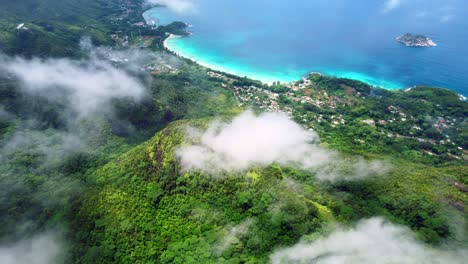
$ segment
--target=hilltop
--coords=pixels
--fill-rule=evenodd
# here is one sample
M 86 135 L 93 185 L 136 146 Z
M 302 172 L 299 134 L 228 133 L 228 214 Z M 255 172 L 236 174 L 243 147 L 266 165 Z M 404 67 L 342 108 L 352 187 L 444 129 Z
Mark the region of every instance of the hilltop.
M 65 1 L 50 0 L 13 2 L 0 0 L 0 51 L 0 120 L 0 210 L 7 213 L 0 216 L 0 261 L 12 256 L 28 260 L 46 256 L 49 263 L 126 263 L 130 262 L 173 263 L 281 263 L 339 256 L 375 262 L 374 252 L 379 255 L 392 254 L 397 260 L 453 262 L 463 260 L 461 248 L 466 245 L 467 141 L 468 103 L 451 90 L 422 86 L 391 92 L 357 81 L 312 73 L 295 82 L 266 84 L 250 79 L 211 70 L 174 55 L 162 46 L 168 32 L 179 33 L 186 24 L 176 23 L 156 29 L 143 23 L 141 1 L 133 0 Z M 350 248 L 355 234 L 369 243 L 369 248 Z M 395 250 L 395 241 L 408 245 L 403 252 Z M 305 252 L 302 259 L 295 259 L 297 251 Z M 337 248 L 333 241 L 342 241 Z
M 408 224 L 424 239 L 432 240 L 449 235 L 449 219 L 444 216 L 444 206 L 438 203 L 442 198 L 450 203 L 457 203 L 467 198 L 450 182 L 460 180 L 467 172 L 465 167 L 449 168 L 430 168 L 401 160 L 393 160 L 394 171 L 385 177 L 375 177 L 367 181 L 329 183 L 319 181 L 310 172 L 282 166 L 253 167 L 243 172 L 209 175 L 198 172 L 183 172 L 176 158 L 176 149 L 194 144 L 186 135 L 187 127 L 206 129 L 210 121 L 204 120 L 174 122 L 148 141 L 132 149 L 91 174 L 88 179 L 94 186 L 81 200 L 77 206 L 77 218 L 73 221 L 75 230 L 77 251 L 74 257 L 80 262 L 118 262 L 151 261 L 176 263 L 199 262 L 207 263 L 234 262 L 265 262 L 278 246 L 291 246 L 306 234 L 313 237 L 327 231 L 323 227 L 333 223 L 341 223 L 377 215 L 385 215 L 395 221 Z M 350 195 L 345 198 L 338 194 L 345 191 Z

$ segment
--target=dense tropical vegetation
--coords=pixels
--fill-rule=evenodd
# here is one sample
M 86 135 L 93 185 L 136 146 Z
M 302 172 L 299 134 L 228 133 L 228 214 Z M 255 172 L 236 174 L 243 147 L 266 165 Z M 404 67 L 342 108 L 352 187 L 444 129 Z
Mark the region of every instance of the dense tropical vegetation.
M 466 213 L 468 168 L 466 162 L 468 104 L 452 91 L 437 88 L 417 87 L 407 91 L 387 91 L 356 81 L 314 74 L 290 87 L 283 84 L 265 85 L 255 81 L 227 74 L 209 75 L 210 71 L 187 60 L 177 58 L 162 49 L 162 42 L 167 32 L 181 34 L 184 24 L 174 23 L 166 27 L 138 26 L 143 8 L 141 1 L 41 0 L 13 1 L 0 0 L 0 50 L 3 54 L 27 57 L 62 57 L 81 59 L 88 56 L 80 46 L 80 40 L 87 35 L 96 46 L 110 46 L 116 50 L 140 49 L 144 46 L 163 55 L 154 64 L 157 69 L 144 65 L 145 71 L 134 72 L 117 63 L 112 63 L 144 84 L 146 91 L 143 99 L 119 98 L 112 100 L 110 110 L 82 116 L 70 111 L 67 103 L 25 92 L 22 83 L 6 73 L 0 71 L 0 242 L 18 241 L 51 228 L 63 230 L 68 246 L 67 262 L 88 263 L 264 263 L 276 248 L 294 245 L 301 239 L 312 240 L 328 232 L 330 223 L 351 225 L 364 218 L 379 216 L 410 227 L 420 240 L 437 247 L 445 243 L 466 246 Z M 274 164 L 216 177 L 198 172 L 183 172 L 173 153 L 180 144 L 192 144 L 183 131 L 187 125 L 204 128 L 215 118 L 220 116 L 228 120 L 248 108 L 265 112 L 273 101 L 276 110 L 290 111 L 292 119 L 320 135 L 322 145 L 350 157 L 357 155 L 390 161 L 392 170 L 384 175 L 355 181 L 326 182 L 317 180 L 312 172 Z M 86 141 L 86 147 L 67 147 L 70 134 Z M 158 64 L 176 60 L 177 70 L 159 70 Z M 21 22 L 28 29 L 17 29 Z

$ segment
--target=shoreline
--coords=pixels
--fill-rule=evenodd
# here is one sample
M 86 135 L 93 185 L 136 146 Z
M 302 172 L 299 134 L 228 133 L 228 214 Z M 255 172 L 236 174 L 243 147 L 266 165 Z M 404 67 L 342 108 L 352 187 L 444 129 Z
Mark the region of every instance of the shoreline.
M 281 78 L 275 78 L 272 76 L 270 76 L 263 78 L 253 74 L 243 74 L 239 72 L 227 69 L 221 66 L 213 65 L 195 58 L 188 56 L 182 54 L 176 50 L 170 47 L 171 46 L 167 43 L 171 40 L 180 38 L 187 37 L 166 32 L 168 35 L 163 42 L 163 48 L 173 53 L 177 56 L 181 58 L 189 60 L 203 67 L 216 71 L 237 76 L 240 78 L 246 77 L 253 80 L 259 81 L 265 84 L 270 85 L 274 83 L 279 82 L 285 84 L 290 84 L 294 82 L 298 81 L 307 76 L 307 73 L 300 76 L 296 78 L 288 78 L 288 80 L 281 80 Z M 399 90 L 403 90 L 409 88 L 402 85 L 388 86 L 384 86 L 361 79 L 351 78 L 344 76 L 335 75 L 330 73 L 326 71 L 315 71 L 317 70 L 311 72 L 317 72 L 324 75 L 337 78 L 341 78 L 350 79 L 364 83 L 370 86 L 375 88 L 379 88 L 391 91 Z M 143 16 L 147 24 L 149 24 L 147 17 Z M 373 79 L 373 76 L 365 76 L 369 79 Z M 357 73 L 351 72 L 351 74 L 355 74 L 362 75 L 361 73 Z M 188 32 L 189 36 L 194 33 Z M 188 24 L 187 24 L 187 26 L 193 26 Z M 383 80 L 384 83 L 388 81 Z
M 216 71 L 237 76 L 241 78 L 246 77 L 250 79 L 259 81 L 266 84 L 270 84 L 279 81 L 280 83 L 287 84 L 300 80 L 307 75 L 310 71 L 317 72 L 329 77 L 349 79 L 364 83 L 372 87 L 379 88 L 390 91 L 404 90 L 411 87 L 420 86 L 447 89 L 459 94 L 461 98 L 466 98 L 463 89 L 448 85 L 444 81 L 440 82 L 438 86 L 431 85 L 428 81 L 415 82 L 410 79 L 403 79 L 398 81 L 399 78 L 380 79 L 378 74 L 375 76 L 369 75 L 365 72 L 351 71 L 345 68 L 329 68 L 318 65 L 311 68 L 306 67 L 285 72 L 264 70 L 256 68 L 242 61 L 224 59 L 216 54 L 200 51 L 189 45 L 190 42 L 179 40 L 181 42 L 168 42 L 178 38 L 182 38 L 183 36 L 168 34 L 169 35 L 161 44 L 165 50 L 167 50 L 179 57 L 186 59 L 203 67 Z M 150 25 L 153 17 L 158 17 L 159 14 L 147 13 L 151 8 L 144 12 L 144 20 Z M 189 28 L 193 25 L 186 24 Z
M 177 54 L 176 52 L 167 45 L 167 43 L 169 40 L 182 37 L 182 36 L 175 35 L 170 33 L 168 33 L 168 37 L 163 41 L 163 47 L 168 50 L 172 52 Z M 177 56 L 179 56 L 178 54 Z
M 184 38 L 186 36 L 175 35 L 168 32 L 168 37 L 163 41 L 163 45 L 165 49 L 173 53 L 177 56 L 191 61 L 196 63 L 201 66 L 207 68 L 211 70 L 225 73 L 238 76 L 239 78 L 246 77 L 253 80 L 259 81 L 265 84 L 270 85 L 274 83 L 279 82 L 285 84 L 290 84 L 301 80 L 309 74 L 313 72 L 316 73 L 320 73 L 321 75 L 328 76 L 336 78 L 340 78 L 349 79 L 361 82 L 366 84 L 372 87 L 384 89 L 390 91 L 394 91 L 407 89 L 409 87 L 404 87 L 404 85 L 400 85 L 384 86 L 380 85 L 360 79 L 354 78 L 350 78 L 346 76 L 342 76 L 328 73 L 327 71 L 312 71 L 305 74 L 299 77 L 288 80 L 287 81 L 279 79 L 269 78 L 268 77 L 264 78 L 259 77 L 253 74 L 244 74 L 218 66 L 207 63 L 199 60 L 190 56 L 186 56 L 171 47 L 167 42 L 174 39 Z M 354 74 L 362 75 L 363 74 L 351 72 Z M 364 78 L 372 78 L 371 76 L 367 76 Z
M 181 58 L 189 60 L 201 66 L 211 70 L 233 75 L 237 76 L 242 79 L 243 74 L 239 74 L 238 72 L 227 70 L 221 67 L 214 66 L 210 64 L 181 54 L 172 48 L 168 45 L 168 41 L 185 37 L 187 36 L 176 35 L 171 33 L 167 33 L 168 37 L 163 41 L 163 47 L 177 56 Z M 398 88 L 390 88 L 372 84 L 366 81 L 358 79 L 346 77 L 347 76 L 338 76 L 324 72 L 319 72 L 318 73 L 323 75 L 332 77 L 337 78 L 342 78 L 349 79 L 361 82 L 366 84 L 372 87 L 377 88 L 383 89 L 389 91 L 405 91 L 414 87 L 419 86 L 426 86 L 428 85 L 414 85 L 407 87 L 402 86 Z M 287 82 L 279 80 L 275 80 L 267 81 L 265 79 L 250 75 L 243 75 L 250 79 L 259 81 L 270 86 L 274 83 L 279 81 L 281 83 L 286 84 L 290 84 L 297 81 L 302 79 L 304 76 Z M 436 87 L 428 86 L 433 88 L 446 89 L 454 92 L 459 95 L 461 101 L 465 101 L 468 99 L 464 95 L 453 90 L 448 88 Z M 189 36 L 193 34 L 191 32 Z M 372 78 L 371 76 L 368 77 Z
M 173 33 L 168 33 L 168 37 L 163 41 L 163 47 L 177 56 L 181 58 L 189 60 L 194 62 L 203 67 L 207 68 L 211 70 L 233 75 L 237 76 L 240 78 L 244 77 L 240 73 L 212 65 L 208 63 L 197 60 L 188 56 L 185 56 L 181 54 L 175 50 L 170 47 L 167 42 L 171 40 L 185 37 L 187 36 L 183 36 L 172 34 Z M 256 77 L 257 76 L 244 76 L 248 78 L 259 81 L 265 84 L 271 85 L 276 82 L 279 80 L 272 80 L 266 81 L 265 79 Z M 293 80 L 288 82 L 280 81 L 282 83 L 290 83 L 298 80 Z M 191 32 L 189 36 L 192 34 Z
M 250 79 L 256 80 L 268 85 L 278 82 L 285 84 L 290 84 L 294 82 L 298 81 L 307 76 L 308 74 L 302 76 L 297 78 L 291 78 L 291 80 L 286 81 L 279 79 L 273 79 L 267 80 L 266 78 L 262 78 L 255 75 L 244 74 L 213 65 L 199 60 L 192 57 L 183 55 L 176 50 L 170 47 L 168 41 L 175 39 L 184 38 L 185 36 L 176 35 L 174 34 L 168 33 L 168 37 L 163 41 L 163 47 L 177 56 L 194 62 L 201 66 L 215 71 L 222 72 L 228 74 L 235 75 L 241 78 L 245 76 Z M 379 88 L 391 91 L 408 89 L 408 87 L 404 87 L 403 85 L 398 85 L 398 87 L 388 87 L 377 85 L 367 81 L 361 79 L 351 78 L 345 76 L 341 76 L 328 73 L 325 71 L 312 71 L 312 72 L 321 74 L 322 75 L 337 78 L 351 79 L 353 80 L 362 82 L 370 86 L 375 88 Z M 371 76 L 367 76 L 368 78 L 372 78 Z M 356 73 L 350 72 L 354 75 Z M 192 33 L 189 34 L 192 35 Z

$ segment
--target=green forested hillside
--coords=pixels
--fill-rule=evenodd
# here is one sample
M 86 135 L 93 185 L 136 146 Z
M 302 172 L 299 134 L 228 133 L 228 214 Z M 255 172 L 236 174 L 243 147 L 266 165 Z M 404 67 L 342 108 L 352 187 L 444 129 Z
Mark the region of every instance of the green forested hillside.
M 18 243 L 23 248 L 48 251 L 47 240 L 36 247 L 27 243 L 36 236 L 53 231 L 62 254 L 51 262 L 66 263 L 267 263 L 276 250 L 301 243 L 318 241 L 340 228 L 352 228 L 363 219 L 382 217 L 392 223 L 408 227 L 417 244 L 426 249 L 466 248 L 468 227 L 466 217 L 468 175 L 467 156 L 467 122 L 468 104 L 452 91 L 428 87 L 417 87 L 404 91 L 388 91 L 356 81 L 313 74 L 296 83 L 267 85 L 256 81 L 210 70 L 175 56 L 160 45 L 167 32 L 179 33 L 185 24 L 177 23 L 155 29 L 141 24 L 143 8 L 141 0 L 34 0 L 14 1 L 0 0 L 0 160 L 0 258 Z M 184 170 L 175 152 L 181 146 L 191 146 L 197 142 L 188 136 L 187 126 L 204 129 L 220 119 L 230 121 L 248 108 L 258 112 L 286 112 L 306 133 L 317 133 L 317 147 L 337 154 L 344 163 L 375 159 L 387 162 L 389 169 L 380 174 L 374 171 L 364 178 L 327 181 L 319 178 L 315 171 L 277 163 L 215 174 Z M 123 74 L 142 90 L 140 97 L 116 93 L 120 82 L 112 82 Z M 44 68 L 50 78 L 36 78 L 37 83 L 28 82 L 28 71 Z M 81 109 L 98 96 L 106 97 L 90 113 Z M 94 83 L 115 85 L 101 91 Z M 2 65 L 12 65 L 21 69 L 11 72 Z M 79 47 L 90 36 L 90 48 Z M 56 64 L 75 71 L 71 76 Z
M 265 263 L 276 247 L 292 245 L 305 235 L 316 236 L 327 231 L 324 224 L 339 223 L 346 224 L 362 218 L 383 215 L 395 222 L 410 226 L 418 233 L 419 238 L 428 242 L 437 243 L 447 239 L 461 239 L 451 224 L 464 225 L 463 221 L 455 223 L 452 217 L 458 213 L 450 207 L 450 203 L 463 203 L 467 196 L 450 183 L 466 179 L 468 169 L 462 166 L 449 169 L 438 169 L 398 160 L 394 161 L 395 170 L 386 177 L 350 183 L 327 184 L 314 180 L 313 174 L 298 170 L 274 165 L 266 168 L 253 168 L 246 172 L 216 177 L 195 173 L 182 173 L 173 152 L 181 144 L 191 144 L 184 136 L 186 126 L 204 126 L 207 120 L 173 123 L 153 138 L 92 173 L 88 179 L 94 185 L 77 206 L 79 211 L 74 221 L 76 246 L 75 260 L 85 263 L 94 262 L 114 262 L 123 263 L 136 261 L 166 263 Z M 228 236 L 236 227 L 246 231 L 237 233 L 233 239 Z M 349 193 L 347 197 L 339 194 Z
M 50 0 L 32 0 L 16 1 L 0 0 L 0 50 L 8 54 L 21 54 L 25 56 L 39 56 L 43 57 L 50 56 L 79 56 L 79 40 L 84 36 L 90 36 L 94 43 L 110 45 L 120 41 L 125 36 L 137 35 L 140 29 L 131 25 L 134 23 L 143 21 L 142 15 L 143 9 L 142 0 L 127 1 L 123 0 L 66 0 L 62 1 Z M 23 27 L 19 28 L 23 23 Z
M 120 263 L 139 261 L 154 261 L 164 263 L 191 263 L 199 260 L 205 263 L 265 261 L 268 253 L 274 246 L 292 244 L 305 233 L 309 233 L 319 230 L 320 224 L 332 217 L 325 206 L 318 209 L 316 199 L 319 193 L 310 190 L 306 193 L 295 193 L 288 189 L 287 183 L 284 179 L 286 173 L 277 167 L 252 169 L 249 173 L 217 179 L 195 173 L 187 173 L 179 176 L 179 169 L 174 156 L 175 147 L 183 142 L 183 123 L 178 122 L 170 125 L 166 129 L 144 144 L 137 147 L 90 175 L 89 180 L 95 182 L 95 186 L 82 201 L 75 225 L 79 230 L 76 239 L 85 243 L 77 243 L 77 248 L 85 251 L 77 251 L 76 259 L 83 262 L 115 261 Z M 222 238 L 228 233 L 230 228 L 243 223 L 255 236 L 238 237 L 240 241 L 223 242 Z M 271 210 L 272 206 L 278 207 L 276 211 Z
M 160 27 L 155 29 L 147 25 L 138 25 L 144 21 L 142 15 L 145 9 L 144 0 L 66 0 L 62 1 L 52 0 L 34 0 L 16 1 L 0 0 L 0 50 L 4 53 L 15 55 L 49 57 L 71 56 L 78 57 L 84 55 L 80 52 L 79 45 L 80 39 L 84 37 L 90 37 L 95 45 L 126 46 L 141 46 L 142 39 L 146 37 L 150 39 L 148 47 L 158 50 L 162 49 L 162 41 L 166 36 L 165 31 L 177 34 L 184 33 L 185 24 L 180 22 Z
M 103 1 L 41 1 L 35 0 L 15 1 L 1 0 L 0 4 L 2 7 L 0 11 L 0 48 L 5 52 L 11 54 L 17 54 L 47 56 L 53 55 L 58 56 L 64 56 L 76 55 L 79 39 L 84 34 L 92 36 L 96 40 L 105 43 L 109 43 L 107 36 L 105 35 L 107 30 L 104 25 L 105 21 L 99 19 L 111 10 L 104 7 Z M 22 22 L 27 29 L 16 29 Z

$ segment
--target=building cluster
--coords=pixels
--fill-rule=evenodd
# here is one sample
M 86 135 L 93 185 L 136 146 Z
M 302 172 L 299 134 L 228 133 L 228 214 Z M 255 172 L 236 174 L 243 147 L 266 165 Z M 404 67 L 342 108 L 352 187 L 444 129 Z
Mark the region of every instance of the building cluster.
M 233 93 L 239 102 L 240 106 L 250 106 L 257 107 L 266 111 L 271 112 L 278 112 L 282 111 L 278 102 L 279 94 L 260 88 L 253 86 L 244 87 L 232 86 Z
M 209 76 L 223 80 L 223 86 L 231 89 L 241 106 L 253 107 L 270 112 L 283 112 L 294 118 L 298 122 L 302 124 L 304 128 L 312 130 L 317 125 L 328 125 L 334 128 L 344 125 L 349 122 L 352 117 L 348 117 L 343 113 L 339 113 L 339 106 L 348 106 L 352 107 L 354 98 L 359 98 L 366 99 L 361 94 L 353 89 L 346 89 L 347 96 L 340 96 L 329 94 L 324 90 L 316 88 L 314 82 L 308 78 L 304 78 L 298 82 L 293 82 L 284 86 L 288 88 L 287 92 L 278 93 L 270 91 L 267 87 L 263 88 L 252 86 L 238 86 L 232 85 L 232 79 L 220 73 L 208 72 Z M 359 121 L 363 124 L 375 127 L 376 132 L 384 135 L 389 138 L 406 138 L 433 145 L 443 145 L 459 152 L 457 155 L 450 154 L 453 158 L 459 159 L 465 151 L 450 140 L 450 136 L 444 132 L 453 128 L 457 120 L 438 117 L 433 120 L 433 127 L 444 135 L 444 140 L 435 140 L 427 138 L 422 135 L 423 130 L 418 123 L 418 119 L 406 113 L 398 107 L 391 105 L 387 109 L 391 115 L 387 118 L 375 119 L 370 118 Z M 408 127 L 402 135 L 393 130 L 394 125 Z M 319 111 L 304 111 L 303 108 L 310 104 Z M 333 112 L 335 114 L 320 114 L 321 110 L 325 110 Z M 431 151 L 427 150 L 422 150 L 428 155 L 438 155 Z M 366 143 L 365 139 L 356 139 L 357 142 Z M 296 107 L 303 104 L 304 107 Z M 290 101 L 296 104 L 288 103 Z
M 208 71 L 207 74 L 210 77 L 220 79 L 225 81 L 229 80 L 229 78 L 222 74 L 216 72 L 210 71 Z

